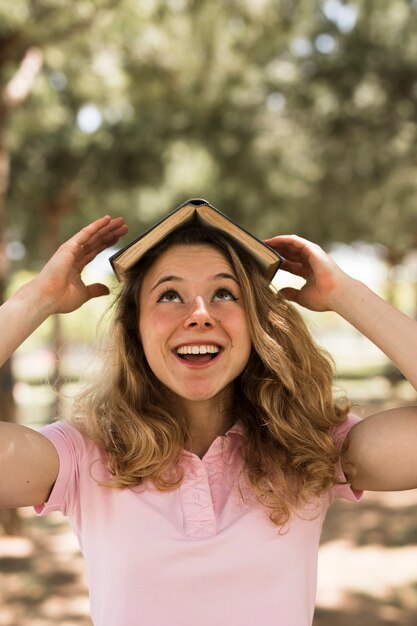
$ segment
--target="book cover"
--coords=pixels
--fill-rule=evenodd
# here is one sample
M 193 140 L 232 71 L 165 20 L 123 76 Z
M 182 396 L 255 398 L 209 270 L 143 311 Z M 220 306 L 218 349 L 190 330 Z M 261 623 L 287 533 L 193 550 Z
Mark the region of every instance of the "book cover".
M 284 260 L 278 253 L 255 236 L 232 220 L 218 209 L 205 200 L 196 198 L 188 200 L 157 222 L 112 256 L 109 260 L 114 271 L 119 280 L 123 282 L 125 271 L 132 266 L 149 250 L 165 238 L 169 233 L 189 223 L 193 223 L 222 231 L 238 243 L 253 256 L 262 267 L 267 277 L 270 282 Z

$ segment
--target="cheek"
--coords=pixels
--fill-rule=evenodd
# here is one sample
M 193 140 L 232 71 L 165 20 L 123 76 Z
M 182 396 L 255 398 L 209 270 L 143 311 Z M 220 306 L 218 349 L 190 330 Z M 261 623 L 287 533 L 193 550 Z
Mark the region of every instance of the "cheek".
M 246 342 L 242 352 L 242 360 L 244 361 L 245 365 L 248 363 L 250 356 L 252 348 L 252 343 L 249 337 L 248 338 L 247 342 Z
M 150 346 L 154 350 L 166 344 L 175 326 L 175 321 L 174 316 L 163 311 L 152 311 L 151 313 L 144 311 L 139 321 L 139 331 L 142 343 L 146 354 L 148 349 Z
M 244 335 L 245 339 L 244 344 L 244 351 L 246 355 L 246 361 L 250 360 L 249 359 L 252 348 L 252 342 L 250 330 L 248 322 L 246 317 L 245 315 L 244 322 Z
M 242 354 L 243 355 L 247 354 L 249 356 L 252 344 L 249 327 L 248 321 L 246 315 L 242 310 L 234 318 L 230 320 L 231 325 L 229 326 L 233 329 L 234 339 L 233 343 L 235 343 L 236 347 L 240 347 Z

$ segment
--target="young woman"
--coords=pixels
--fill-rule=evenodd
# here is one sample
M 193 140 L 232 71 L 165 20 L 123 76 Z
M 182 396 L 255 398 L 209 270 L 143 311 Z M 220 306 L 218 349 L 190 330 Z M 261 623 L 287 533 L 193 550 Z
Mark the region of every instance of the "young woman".
M 7 507 L 34 505 L 41 515 L 58 509 L 70 518 L 85 558 L 94 626 L 228 625 L 233 626 L 309 626 L 313 618 L 319 537 L 326 510 L 336 496 L 357 500 L 362 489 L 387 490 L 417 488 L 417 408 L 398 408 L 360 420 L 348 414 L 348 405 L 332 398 L 332 369 L 325 354 L 316 347 L 290 300 L 317 311 L 332 309 L 378 345 L 401 370 L 413 386 L 417 388 L 417 325 L 343 272 L 318 246 L 295 236 L 279 236 L 267 241 L 286 258 L 284 268 L 307 279 L 303 289 L 273 293 L 256 262 L 221 233 L 196 227 L 176 230 L 128 271 L 116 308 L 102 367 L 95 383 L 78 397 L 71 420 L 47 426 L 39 433 L 17 425 L 0 423 L 0 506 Z M 127 231 L 122 219 L 105 217 L 84 228 L 58 250 L 36 279 L 24 286 L 0 308 L 0 326 L 3 330 L 0 355 L 3 362 L 48 315 L 73 311 L 89 299 L 108 293 L 104 285 L 84 285 L 80 274 L 87 263 Z

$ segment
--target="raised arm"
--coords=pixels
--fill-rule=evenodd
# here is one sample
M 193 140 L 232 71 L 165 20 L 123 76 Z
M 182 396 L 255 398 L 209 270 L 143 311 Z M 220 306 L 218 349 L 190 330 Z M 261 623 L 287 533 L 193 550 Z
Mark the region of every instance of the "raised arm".
M 0 307 L 0 327 L 1 331 L 0 352 L 0 364 L 4 363 L 24 340 L 51 314 L 73 312 L 88 300 L 108 293 L 108 288 L 101 284 L 85 285 L 81 276 L 82 270 L 99 253 L 115 242 L 128 231 L 122 218 L 112 219 L 106 216 L 87 226 L 60 247 L 37 277 L 22 287 Z M 59 460 L 55 448 L 47 438 L 31 429 L 19 425 L 0 422 L 0 508 L 39 504 L 45 502 L 56 479 L 59 468 Z
M 286 296 L 303 306 L 316 311 L 332 310 L 340 315 L 380 348 L 401 371 L 417 391 L 417 323 L 379 297 L 365 285 L 344 273 L 320 247 L 296 236 L 279 236 L 266 241 L 286 258 L 283 268 L 306 279 L 306 283 L 300 290 L 290 289 L 283 290 Z M 417 407 L 393 409 L 370 416 L 355 426 L 349 434 L 343 461 L 346 474 L 351 476 L 352 485 L 357 489 L 388 490 L 417 488 L 417 463 L 416 458 L 417 436 Z
M 116 242 L 128 230 L 122 218 L 111 219 L 108 215 L 87 226 L 62 245 L 45 266 L 37 277 L 23 286 L 0 307 L 0 327 L 1 331 L 0 352 L 0 366 L 5 362 L 25 339 L 52 314 L 70 312 L 76 310 L 89 299 L 107 294 L 109 289 L 101 284 L 85 285 L 81 276 L 83 269 L 99 253 Z

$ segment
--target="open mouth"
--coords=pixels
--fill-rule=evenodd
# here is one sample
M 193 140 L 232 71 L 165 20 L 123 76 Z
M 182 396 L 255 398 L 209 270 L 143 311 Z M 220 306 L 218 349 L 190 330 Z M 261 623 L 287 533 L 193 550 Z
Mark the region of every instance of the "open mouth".
M 176 355 L 183 360 L 195 364 L 205 364 L 212 361 L 218 357 L 222 349 L 218 345 L 212 344 L 205 345 L 181 346 L 175 350 Z

